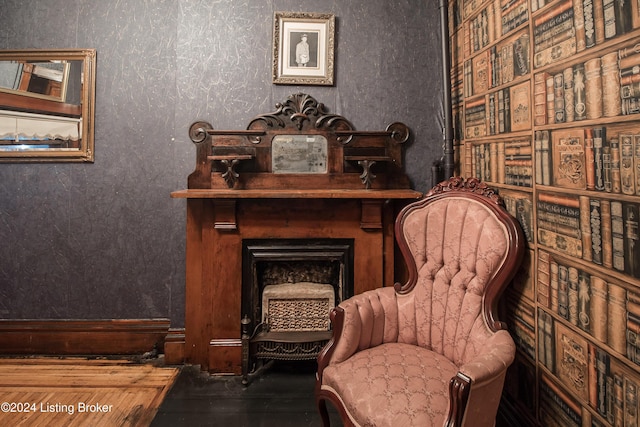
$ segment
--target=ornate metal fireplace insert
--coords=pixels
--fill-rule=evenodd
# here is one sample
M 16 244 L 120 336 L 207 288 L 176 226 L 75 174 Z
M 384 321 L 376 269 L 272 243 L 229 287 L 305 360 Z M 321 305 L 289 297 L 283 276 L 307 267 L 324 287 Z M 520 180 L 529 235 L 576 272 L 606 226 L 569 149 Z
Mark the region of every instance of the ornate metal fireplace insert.
M 353 239 L 306 239 L 270 240 L 252 240 L 243 242 L 242 342 L 243 352 L 242 368 L 243 382 L 248 383 L 249 373 L 265 360 L 313 360 L 331 336 L 329 314 L 334 305 L 353 294 Z

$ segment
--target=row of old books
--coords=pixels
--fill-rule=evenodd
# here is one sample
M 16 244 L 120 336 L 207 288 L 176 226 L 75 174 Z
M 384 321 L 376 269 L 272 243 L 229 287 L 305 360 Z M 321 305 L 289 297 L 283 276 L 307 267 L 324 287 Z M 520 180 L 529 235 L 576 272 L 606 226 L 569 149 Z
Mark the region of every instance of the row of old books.
M 640 419 L 638 415 L 638 395 L 640 383 L 640 379 L 616 360 L 606 351 L 590 344 L 589 348 L 590 360 L 589 373 L 592 384 L 589 397 L 589 404 L 611 425 L 627 427 L 638 426 Z
M 530 73 L 529 49 L 529 33 L 523 33 L 506 40 L 502 43 L 493 46 L 465 62 L 463 68 L 465 86 L 464 91 L 465 97 L 470 97 L 474 95 L 483 93 L 494 87 L 510 83 L 515 79 Z
M 540 125 L 564 123 L 640 113 L 640 46 L 634 45 L 610 52 L 600 57 L 595 57 L 584 62 L 576 64 L 554 73 L 542 72 L 534 75 L 534 125 Z
M 467 58 L 473 53 L 478 51 L 519 27 L 528 21 L 529 17 L 527 0 L 491 0 L 477 15 L 472 18 L 465 21 L 464 26 L 464 53 Z M 477 10 L 477 7 L 469 7 L 466 11 Z M 470 2 L 465 2 L 466 7 Z
M 538 258 L 537 300 L 538 304 L 577 327 L 598 341 L 617 351 L 620 355 L 628 356 L 626 323 L 629 313 L 635 312 L 634 299 L 638 296 L 618 284 L 605 281 L 600 275 L 591 274 L 583 269 L 557 258 L 545 251 L 539 251 Z M 546 322 L 548 313 L 540 309 L 538 320 L 539 331 L 542 333 L 549 326 Z M 552 371 L 553 364 L 551 360 L 546 366 Z
M 562 195 L 543 192 L 537 194 L 537 234 L 538 244 L 562 252 L 568 256 L 591 262 L 635 278 L 640 278 L 640 236 L 638 223 L 639 203 L 617 200 L 611 200 L 584 196 Z
M 511 191 L 500 188 L 499 193 L 503 200 L 507 210 L 519 223 L 524 233 L 526 240 L 531 243 L 534 243 L 533 212 L 533 208 L 532 195 L 529 193 L 525 193 L 518 191 Z
M 535 177 L 536 184 L 549 185 L 572 189 L 589 190 L 630 195 L 640 195 L 640 132 L 629 128 L 617 129 L 599 126 L 595 127 L 559 129 L 551 131 L 538 129 L 534 134 Z
M 462 13 L 461 14 L 464 20 L 468 18 L 478 11 L 485 1 L 486 0 L 458 0 L 461 5 L 456 6 L 461 9 Z
M 600 57 L 596 57 L 554 73 L 543 72 L 534 75 L 534 124 L 539 125 L 598 119 L 602 117 L 613 117 L 640 113 L 640 47 L 633 45 L 610 52 Z
M 593 408 L 595 415 L 584 407 L 566 390 L 548 375 L 542 374 L 540 378 L 539 409 L 539 418 L 541 425 L 548 427 L 582 427 L 586 426 L 595 427 L 613 426 L 620 427 L 638 427 L 638 387 L 640 383 L 636 377 L 624 375 L 623 370 L 617 369 L 612 373 L 607 362 L 589 359 L 588 366 L 591 384 L 589 405 Z M 568 366 L 575 366 L 574 360 L 568 359 Z M 602 350 L 598 349 L 600 355 L 607 356 Z M 597 349 L 589 345 L 589 349 Z
M 464 26 L 465 36 L 465 43 L 469 43 L 469 48 L 472 53 L 480 50 L 496 40 L 496 35 L 495 14 L 494 3 L 490 3 L 487 7 L 480 11 L 477 16 L 465 22 Z
M 531 187 L 533 178 L 533 166 L 531 141 L 529 137 L 524 137 L 519 139 L 471 145 L 472 153 L 472 165 L 471 170 L 475 171 L 475 176 L 484 181 L 517 186 Z
M 574 9 L 572 0 L 565 0 L 533 18 L 533 35 L 534 67 L 539 68 L 551 64 L 556 61 L 566 58 L 576 53 L 576 30 L 574 24 Z
M 545 375 L 541 375 L 541 379 L 539 382 L 539 410 L 538 410 L 540 422 L 547 427 L 580 427 L 591 424 L 587 423 L 583 423 L 583 413 L 582 407 L 563 390 L 551 379 Z M 584 411 L 584 415 L 588 417 L 588 411 Z
M 562 0 L 551 5 L 533 18 L 534 48 L 534 64 L 536 68 L 543 67 L 600 44 L 611 39 L 625 34 L 638 27 L 639 20 L 637 11 L 638 6 L 627 0 Z M 544 6 L 546 0 L 533 0 L 531 8 L 535 10 L 540 6 Z
M 499 32 L 501 35 L 505 35 L 518 28 L 529 20 L 529 15 L 528 0 L 500 0 L 501 6 Z
M 595 425 L 605 425 L 629 427 L 638 425 L 638 389 L 640 378 L 635 370 L 631 369 L 608 352 L 588 341 L 574 330 L 557 321 L 550 315 L 539 309 L 538 314 L 539 341 L 538 350 L 539 361 L 558 379 L 562 387 L 544 373 L 541 377 L 540 386 L 540 415 L 544 425 L 574 426 Z M 587 410 L 582 408 L 580 402 L 570 396 L 576 396 L 591 407 L 600 418 L 594 416 Z M 586 416 L 591 423 L 583 423 Z
M 510 87 L 503 88 L 472 100 L 468 100 L 465 104 L 464 118 L 465 128 L 464 132 L 465 138 L 474 138 L 531 129 L 529 96 L 530 82 L 526 81 Z

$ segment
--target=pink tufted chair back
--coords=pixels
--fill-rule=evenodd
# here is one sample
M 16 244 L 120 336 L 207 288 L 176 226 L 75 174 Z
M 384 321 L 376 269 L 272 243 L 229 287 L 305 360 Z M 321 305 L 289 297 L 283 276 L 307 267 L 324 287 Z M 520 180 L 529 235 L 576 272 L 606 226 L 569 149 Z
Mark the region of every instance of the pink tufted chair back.
M 489 326 L 484 320 L 484 295 L 487 284 L 499 271 L 508 254 L 510 236 L 507 228 L 487 205 L 472 197 L 440 197 L 421 207 L 413 208 L 403 214 L 398 224 L 400 241 L 404 241 L 415 264 L 416 281 L 412 288 L 401 290 L 397 296 L 399 305 L 412 304 L 413 310 L 400 310 L 413 318 L 399 319 L 399 341 L 414 343 L 443 355 L 459 366 L 477 355 L 477 345 L 486 340 L 491 333 Z

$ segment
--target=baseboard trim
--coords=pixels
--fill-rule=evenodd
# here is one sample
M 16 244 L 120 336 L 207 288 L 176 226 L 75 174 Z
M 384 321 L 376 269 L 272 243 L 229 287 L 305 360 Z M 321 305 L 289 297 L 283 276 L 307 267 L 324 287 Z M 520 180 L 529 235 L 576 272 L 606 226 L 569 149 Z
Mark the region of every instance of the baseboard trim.
M 155 349 L 159 352 L 163 352 L 164 342 L 170 327 L 170 319 L 120 319 L 98 320 L 74 320 L 70 319 L 58 320 L 0 320 L 0 355 L 22 355 L 26 354 L 41 355 L 121 355 L 142 354 Z
M 183 364 L 185 360 L 185 328 L 171 328 L 168 332 L 165 338 L 164 345 L 165 364 L 172 365 L 176 365 Z

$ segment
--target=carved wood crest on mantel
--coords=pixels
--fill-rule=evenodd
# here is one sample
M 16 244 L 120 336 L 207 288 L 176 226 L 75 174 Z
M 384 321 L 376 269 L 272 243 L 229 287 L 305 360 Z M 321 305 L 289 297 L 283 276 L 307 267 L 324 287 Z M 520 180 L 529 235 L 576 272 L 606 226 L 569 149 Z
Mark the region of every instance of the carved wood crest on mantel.
M 400 122 L 391 123 L 384 131 L 357 131 L 348 119 L 340 115 L 329 113 L 326 107 L 310 95 L 302 93 L 292 94 L 284 103 L 277 103 L 275 111 L 257 116 L 250 120 L 246 130 L 215 130 L 212 125 L 204 121 L 199 121 L 192 124 L 189 131 L 190 138 L 196 145 L 196 168 L 187 181 L 189 189 L 329 189 L 410 189 L 410 182 L 404 171 L 402 149 L 410 134 L 408 127 Z

